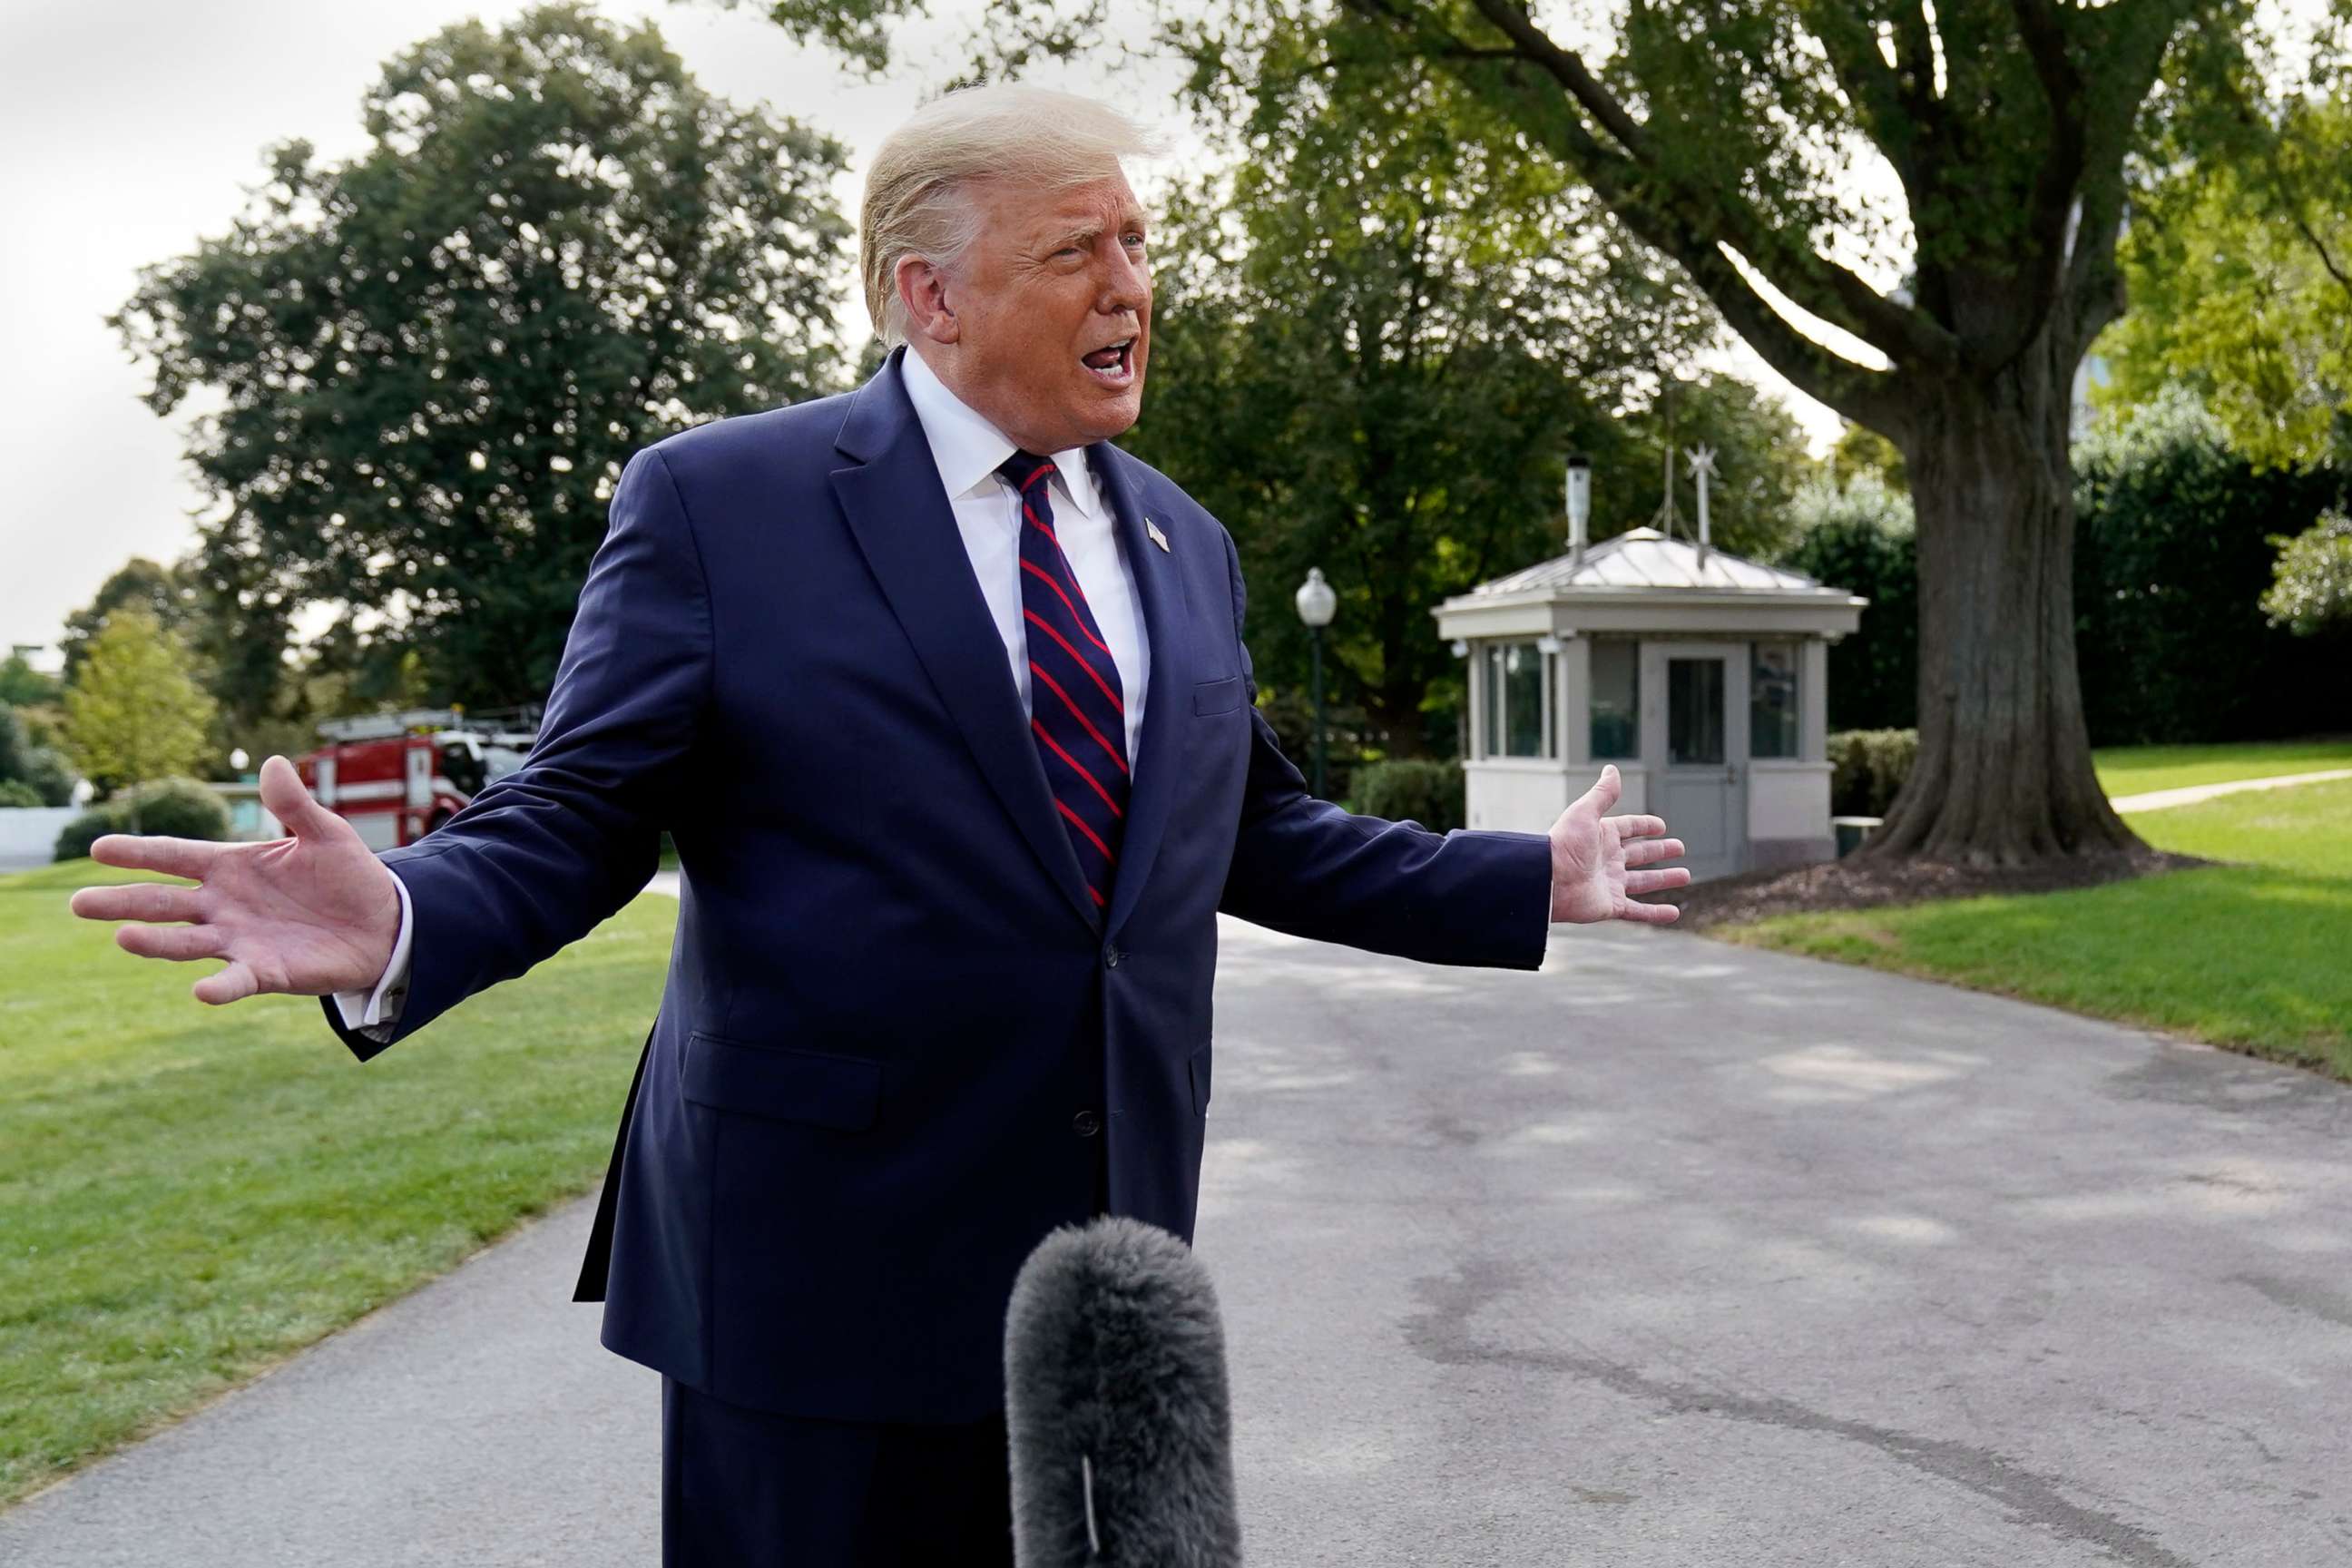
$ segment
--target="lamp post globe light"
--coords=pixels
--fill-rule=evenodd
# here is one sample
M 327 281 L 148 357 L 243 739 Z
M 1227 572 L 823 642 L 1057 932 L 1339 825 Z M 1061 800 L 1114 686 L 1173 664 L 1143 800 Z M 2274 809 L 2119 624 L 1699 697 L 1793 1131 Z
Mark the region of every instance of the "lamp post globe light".
M 1310 634 L 1312 704 L 1314 711 L 1314 732 L 1312 793 L 1321 798 L 1325 788 L 1326 761 L 1325 724 L 1320 649 L 1323 630 L 1336 615 L 1337 600 L 1335 592 L 1325 580 L 1319 568 L 1310 568 L 1308 575 L 1295 595 L 1296 609 Z

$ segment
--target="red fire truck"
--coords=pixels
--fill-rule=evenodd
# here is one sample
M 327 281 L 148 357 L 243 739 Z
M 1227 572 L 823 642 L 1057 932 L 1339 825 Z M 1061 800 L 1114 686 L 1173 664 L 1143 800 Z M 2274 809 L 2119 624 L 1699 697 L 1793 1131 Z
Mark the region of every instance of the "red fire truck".
M 410 845 L 446 821 L 491 781 L 521 766 L 535 738 L 538 710 L 530 708 L 472 716 L 457 710 L 424 710 L 323 721 L 318 727 L 324 744 L 296 761 L 300 776 L 319 802 L 350 821 L 371 849 Z

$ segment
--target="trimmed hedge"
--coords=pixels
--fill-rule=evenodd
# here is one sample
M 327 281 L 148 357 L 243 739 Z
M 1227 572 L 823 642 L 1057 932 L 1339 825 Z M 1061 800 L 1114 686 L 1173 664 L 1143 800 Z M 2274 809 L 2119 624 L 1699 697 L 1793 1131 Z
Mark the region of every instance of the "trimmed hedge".
M 2220 428 L 2185 389 L 2176 388 L 2120 418 L 2102 419 L 2074 447 L 2076 522 L 2074 576 L 2076 647 L 2086 722 L 2093 746 L 2263 739 L 2352 729 L 2352 682 L 2343 679 L 2344 643 L 2271 626 L 2262 602 L 2273 584 L 2279 536 L 2301 533 L 2347 497 L 2347 474 L 2329 468 L 2260 470 L 2231 450 Z M 1916 723 L 1916 551 L 1907 499 L 1860 479 L 1843 490 L 1817 484 L 1801 494 L 1793 509 L 1802 533 L 1780 563 L 1871 599 L 1858 630 L 1829 649 L 1829 722 L 1847 730 Z
M 1832 815 L 1882 817 L 1910 773 L 1917 752 L 1917 731 L 1909 729 L 1838 731 L 1826 737 L 1827 758 L 1832 764 Z
M 131 833 L 135 807 L 139 833 L 143 836 L 161 836 L 221 841 L 229 837 L 230 817 L 226 805 L 217 794 L 194 779 L 173 777 L 147 782 L 118 793 L 114 797 L 66 824 L 57 841 L 52 859 L 60 861 L 87 857 L 95 838 L 110 833 Z
M 24 781 L 14 779 L 0 779 L 0 808 L 41 808 L 48 805 L 38 791 Z
M 1393 821 L 1411 821 L 1439 834 L 1466 826 L 1465 778 L 1459 762 L 1398 760 L 1358 764 L 1352 774 L 1357 813 Z

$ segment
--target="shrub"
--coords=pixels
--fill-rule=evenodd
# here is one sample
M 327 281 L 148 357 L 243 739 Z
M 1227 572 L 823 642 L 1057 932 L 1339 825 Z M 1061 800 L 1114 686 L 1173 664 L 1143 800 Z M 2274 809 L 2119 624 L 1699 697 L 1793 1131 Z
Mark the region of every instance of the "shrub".
M 135 831 L 141 834 L 219 841 L 229 837 L 230 822 L 227 807 L 219 795 L 196 780 L 174 777 L 152 781 L 118 793 L 114 797 L 68 822 L 57 839 L 53 858 L 59 861 L 87 857 L 94 838 L 108 834 Z
M 1433 832 L 1444 833 L 1465 826 L 1466 815 L 1465 776 L 1459 763 L 1419 760 L 1398 760 L 1359 764 L 1353 771 L 1354 796 L 1359 813 L 1394 821 L 1411 820 Z
M 2094 745 L 2214 742 L 2340 730 L 2352 724 L 2352 685 L 2340 678 L 2342 651 L 2269 622 L 2263 600 L 2275 586 L 2278 535 L 2306 531 L 2343 495 L 2344 475 L 2323 468 L 2261 470 L 2230 448 L 2220 426 L 2186 388 L 2174 387 L 2141 407 L 2095 426 L 2075 447 L 2077 527 L 2074 566 L 2077 647 L 2086 721 Z
M 1917 750 L 1917 733 L 1910 729 L 1836 731 L 1827 737 L 1827 756 L 1832 766 L 1832 815 L 1882 817 L 1910 773 Z
M 19 780 L 0 780 L 0 808 L 38 808 L 47 804 L 40 793 L 28 784 Z
M 55 806 L 69 804 L 75 781 L 72 772 L 58 751 L 38 742 L 18 710 L 0 704 L 0 782 L 18 783 L 30 789 L 37 798 L 29 804 Z
M 1916 721 L 1917 645 L 1916 540 L 1910 499 L 1865 472 L 1843 488 L 1817 482 L 1801 489 L 1790 510 L 1801 535 L 1780 563 L 1870 601 L 1856 631 L 1832 645 L 1828 651 L 1828 700 L 1830 723 L 1848 729 L 1908 725 Z

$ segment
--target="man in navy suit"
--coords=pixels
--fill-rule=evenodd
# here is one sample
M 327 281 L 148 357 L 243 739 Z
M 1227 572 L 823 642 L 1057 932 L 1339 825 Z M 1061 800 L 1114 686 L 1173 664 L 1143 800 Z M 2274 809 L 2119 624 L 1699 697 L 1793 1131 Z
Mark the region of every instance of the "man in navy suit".
M 1150 340 L 1146 222 L 1118 164 L 1147 143 L 1108 107 L 1024 88 L 949 94 L 895 132 L 876 157 L 861 216 L 861 269 L 887 362 L 854 394 L 704 425 L 638 452 L 621 475 L 530 758 L 421 843 L 376 855 L 306 793 L 285 758 L 264 764 L 263 798 L 291 837 L 258 846 L 101 837 L 99 860 L 199 879 L 81 890 L 77 913 L 132 921 L 117 939 L 138 954 L 228 962 L 193 988 L 213 1005 L 264 992 L 320 995 L 335 1032 L 362 1061 L 590 931 L 645 887 L 667 826 L 684 867 L 679 923 L 665 995 L 630 1093 L 580 1296 L 604 1300 L 603 1343 L 662 1373 L 666 1563 L 1008 1563 L 1011 1552 L 1003 1415 L 1003 1317 L 1017 1267 L 1054 1226 L 1109 1211 L 1191 1237 L 1212 1081 L 1211 1005 L 1218 911 L 1301 935 L 1437 963 L 1538 968 L 1552 922 L 1675 917 L 1628 897 L 1687 881 L 1657 817 L 1606 816 L 1619 787 L 1612 769 L 1546 834 L 1423 831 L 1313 800 L 1255 705 L 1238 558 L 1229 533 L 1166 478 L 1109 443 L 1138 418 Z

